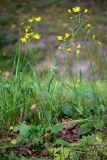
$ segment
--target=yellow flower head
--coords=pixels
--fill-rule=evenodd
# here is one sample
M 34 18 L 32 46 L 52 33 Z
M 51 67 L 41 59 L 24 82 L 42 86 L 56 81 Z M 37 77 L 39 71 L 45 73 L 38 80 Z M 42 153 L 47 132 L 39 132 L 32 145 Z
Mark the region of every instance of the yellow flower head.
M 71 9 L 68 9 L 68 13 L 71 13 Z
M 93 40 L 95 40 L 96 36 L 94 35 L 92 36 Z
M 39 22 L 43 19 L 40 17 L 41 16 L 35 18 L 36 23 L 37 22 Z
M 24 38 L 28 40 L 30 38 L 30 34 L 28 33 L 27 34 L 26 33 L 24 37 L 26 37 Z
M 71 20 L 73 20 L 73 17 L 70 17 Z
M 28 22 L 32 23 L 34 20 L 35 19 L 32 18 L 28 19 Z
M 16 139 L 13 139 L 11 142 L 11 144 L 15 145 L 16 143 Z
M 76 82 L 76 87 L 79 87 L 80 83 L 81 82 L 79 78 L 78 78 Z
M 81 9 L 80 7 L 77 7 L 73 8 L 73 10 L 74 13 L 78 13 L 82 10 Z
M 78 44 L 77 47 L 77 49 L 80 49 L 81 48 L 81 44 Z
M 69 52 L 71 52 L 71 48 L 67 48 L 67 52 L 71 53 Z
M 13 126 L 10 126 L 9 130 L 13 130 Z
M 78 54 L 79 56 L 80 51 L 78 48 L 76 52 L 78 57 Z
M 25 28 L 25 29 L 26 34 L 29 30 L 28 28 Z
M 61 46 L 58 46 L 58 49 L 61 50 L 62 49 Z
M 26 43 L 27 39 L 24 37 L 23 37 L 19 40 L 23 43 Z
M 31 36 L 35 33 L 32 32 L 27 34 L 29 35 L 30 36 Z
M 85 15 L 88 11 L 88 9 L 85 9 L 84 12 Z
M 31 111 L 32 109 L 32 111 L 36 109 L 37 108 L 36 104 L 32 104 L 30 108 Z
M 70 34 L 69 33 L 65 33 L 65 35 L 64 39 L 66 39 L 70 37 Z
M 97 43 L 99 46 L 103 44 L 99 41 L 97 41 Z
M 85 27 L 87 29 L 91 28 L 91 24 L 89 23 L 87 23 Z
M 30 26 L 25 27 L 28 29 L 30 29 Z
M 36 40 L 38 40 L 42 37 L 38 34 L 35 34 L 31 36 Z
M 22 22 L 18 25 L 23 26 L 24 24 L 24 22 Z
M 16 28 L 16 24 L 12 24 L 11 27 L 12 29 Z
M 63 39 L 63 37 L 61 36 L 57 36 L 57 40 L 60 41 L 64 40 Z

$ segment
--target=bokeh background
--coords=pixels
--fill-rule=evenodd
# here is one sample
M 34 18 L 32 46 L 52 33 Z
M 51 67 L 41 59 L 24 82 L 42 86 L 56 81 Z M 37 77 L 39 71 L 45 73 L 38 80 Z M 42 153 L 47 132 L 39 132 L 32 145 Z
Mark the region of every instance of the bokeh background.
M 18 51 L 19 42 L 20 34 L 20 22 L 25 22 L 29 18 L 33 16 L 42 16 L 42 22 L 40 26 L 40 30 L 42 37 L 40 41 L 30 44 L 30 46 L 25 44 L 21 45 L 20 49 L 21 51 L 21 58 L 23 62 L 23 66 L 29 62 L 36 67 L 37 64 L 39 71 L 44 71 L 48 69 L 48 67 L 57 67 L 62 75 L 64 70 L 65 61 L 64 57 L 58 49 L 57 35 L 67 32 L 71 33 L 71 21 L 67 12 L 67 9 L 75 6 L 79 6 L 84 7 L 89 9 L 89 13 L 87 14 L 87 18 L 92 21 L 96 27 L 95 32 L 96 33 L 98 40 L 103 44 L 99 46 L 95 46 L 89 41 L 87 42 L 89 45 L 91 57 L 92 62 L 96 79 L 105 79 L 107 71 L 106 65 L 107 45 L 107 0 L 78 0 L 80 1 L 72 0 L 13 0 L 5 0 L 0 2 L 0 68 L 1 72 L 6 72 L 9 76 L 13 67 L 14 60 Z M 83 46 L 82 49 L 78 66 L 72 59 L 72 70 L 75 75 L 81 70 L 84 77 L 88 78 L 93 76 L 90 70 L 91 67 L 90 62 L 87 56 L 87 52 L 84 47 L 86 42 L 83 42 L 81 36 L 81 32 L 79 38 L 79 42 Z M 29 55 L 29 48 L 32 49 L 32 53 Z M 26 59 L 25 57 L 26 54 Z

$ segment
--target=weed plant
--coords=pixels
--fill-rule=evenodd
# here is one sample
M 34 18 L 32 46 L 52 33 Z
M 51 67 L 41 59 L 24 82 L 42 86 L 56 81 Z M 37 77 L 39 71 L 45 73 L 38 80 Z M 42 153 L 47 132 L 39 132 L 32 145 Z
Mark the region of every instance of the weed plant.
M 17 61 L 14 61 L 13 71 L 8 79 L 5 74 L 1 73 L 0 78 L 0 126 L 1 130 L 0 135 L 1 135 L 0 146 L 0 160 L 18 160 L 35 159 L 72 160 L 85 160 L 83 159 L 92 160 L 106 160 L 107 158 L 106 128 L 107 124 L 106 120 L 107 114 L 107 99 L 106 82 L 96 81 L 93 76 L 93 80 L 88 80 L 84 79 L 80 71 L 77 76 L 74 76 L 71 70 L 71 63 L 70 59 L 74 56 L 75 60 L 78 64 L 82 46 L 81 43 L 77 43 L 74 53 L 72 51 L 73 46 L 78 37 L 78 32 L 84 34 L 84 38 L 83 41 L 87 41 L 91 38 L 92 42 L 100 45 L 102 44 L 93 33 L 94 28 L 93 23 L 83 19 L 89 10 L 87 8 L 83 10 L 79 7 L 75 7 L 72 9 L 68 9 L 68 13 L 70 14 L 70 18 L 74 27 L 72 27 L 72 33 L 65 33 L 56 37 L 60 43 L 58 48 L 59 48 L 63 55 L 66 51 L 66 64 L 65 69 L 69 67 L 71 75 L 59 77 L 54 68 L 49 68 L 45 74 L 38 72 L 38 67 L 34 68 L 30 62 L 23 68 L 22 67 L 20 48 L 19 48 Z M 26 27 L 24 26 L 24 31 L 23 37 L 20 38 L 20 43 L 31 43 L 32 40 L 39 40 L 41 37 L 40 33 L 34 33 L 32 30 L 32 25 L 38 25 L 42 18 L 40 17 L 33 17 L 28 20 Z M 86 43 L 88 57 L 90 61 L 92 74 L 94 72 L 90 54 L 90 53 Z M 73 130 L 74 138 L 67 140 L 69 137 L 66 136 L 67 132 Z M 28 64 L 31 72 L 26 75 Z M 59 135 L 65 134 L 65 139 Z M 32 54 L 32 50 L 30 48 L 30 54 Z M 19 25 L 23 26 L 23 22 Z M 44 155 L 42 151 L 46 152 Z M 66 130 L 66 133 L 62 133 Z M 75 133 L 77 137 L 75 139 Z

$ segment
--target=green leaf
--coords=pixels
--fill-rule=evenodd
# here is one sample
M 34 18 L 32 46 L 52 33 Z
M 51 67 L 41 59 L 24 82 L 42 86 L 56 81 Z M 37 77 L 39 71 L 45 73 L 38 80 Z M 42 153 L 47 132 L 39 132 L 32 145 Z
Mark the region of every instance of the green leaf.
M 53 125 L 52 132 L 53 134 L 57 134 L 58 133 L 65 127 L 64 124 L 60 123 L 61 124 L 58 124 L 54 126 Z
M 80 144 L 82 144 L 82 146 L 85 146 L 85 144 L 92 144 L 94 140 L 94 137 L 89 135 L 87 136 L 83 136 L 81 140 L 80 139 Z
M 35 158 L 34 158 L 30 157 L 32 158 L 27 158 L 22 156 L 20 160 L 35 160 Z M 46 160 L 45 158 L 44 160 Z M 14 160 L 15 160 L 15 159 L 14 158 Z M 37 159 L 36 158 L 36 160 L 37 160 Z M 39 159 L 38 158 L 38 160 L 39 160 Z
M 48 148 L 48 152 L 51 154 L 54 154 L 55 157 L 55 154 L 59 152 L 60 148 Z
M 95 128 L 98 130 L 102 130 L 104 128 L 105 124 L 104 120 L 102 119 L 100 118 L 102 117 L 96 117 L 96 119 L 94 123 Z
M 38 158 L 40 159 L 36 159 L 39 160 L 47 160 L 44 158 Z
M 51 121 L 51 112 L 48 110 L 44 110 L 45 117 L 46 117 L 48 121 Z
M 19 160 L 19 159 L 13 151 L 12 150 L 8 156 L 8 160 Z M 1 157 L 0 159 L 1 160 Z
M 84 123 L 86 124 L 82 124 L 79 129 L 78 132 L 79 135 L 83 135 L 91 131 L 93 126 L 91 123 Z
M 62 108 L 62 113 L 69 117 L 71 117 L 72 113 L 71 107 L 68 105 L 64 105 Z
M 63 152 L 62 154 L 63 156 L 61 157 L 65 159 L 63 160 L 66 160 L 68 157 L 70 153 L 70 149 L 68 148 L 63 148 L 62 151 Z
M 57 139 L 56 142 L 57 145 L 68 146 L 69 146 L 69 143 L 66 141 L 62 139 Z
M 73 160 L 78 160 L 79 158 L 78 153 L 75 151 L 71 151 L 70 156 L 72 159 Z
M 68 158 L 70 151 L 70 150 L 71 149 L 67 148 L 63 147 L 65 148 L 60 148 L 59 152 L 54 154 L 54 155 L 55 158 L 53 159 L 58 160 L 66 160 Z
M 91 91 L 88 91 L 84 93 L 84 97 L 85 96 L 91 100 L 96 100 L 97 98 L 95 94 Z
M 20 131 L 20 135 L 22 136 L 26 136 L 25 137 L 29 135 L 30 126 L 24 123 L 23 123 L 20 125 L 15 127 L 14 130 L 15 131 Z

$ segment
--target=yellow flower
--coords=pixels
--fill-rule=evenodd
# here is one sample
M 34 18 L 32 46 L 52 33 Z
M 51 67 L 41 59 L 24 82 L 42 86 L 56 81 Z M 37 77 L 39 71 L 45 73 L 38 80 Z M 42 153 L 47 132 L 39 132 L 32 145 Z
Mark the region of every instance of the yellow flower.
M 35 34 L 31 36 L 33 37 L 33 38 L 37 40 L 38 40 L 42 37 L 38 34 Z
M 69 33 L 65 33 L 65 35 L 64 39 L 66 39 L 70 37 L 70 34 Z
M 27 27 L 25 30 L 26 34 L 29 30 Z
M 71 9 L 68 9 L 68 13 L 71 13 Z
M 78 54 L 79 56 L 80 51 L 78 48 L 76 52 L 78 57 Z
M 23 43 L 24 43 L 28 40 L 24 37 L 23 37 L 19 40 Z
M 36 104 L 32 104 L 30 108 L 30 110 L 34 110 L 38 107 L 37 106 Z
M 87 29 L 91 28 L 91 24 L 89 23 L 87 23 L 85 27 L 85 29 Z
M 29 33 L 25 34 L 24 38 L 28 39 L 35 33 L 30 32 L 32 33 Z
M 16 24 L 12 24 L 11 27 L 11 28 L 15 29 L 13 28 L 16 28 Z
M 81 44 L 78 44 L 77 47 L 77 49 L 80 49 L 81 48 Z
M 13 126 L 10 126 L 9 130 L 13 130 Z
M 77 7 L 73 8 L 73 10 L 74 13 L 78 13 L 82 10 L 81 9 L 80 7 Z
M 71 51 L 71 48 L 67 48 L 67 50 L 70 54 Z
M 18 25 L 23 26 L 24 24 L 24 22 L 22 22 Z
M 30 37 L 29 33 L 24 36 L 26 38 L 24 39 L 29 39 Z
M 85 9 L 84 12 L 85 15 L 88 11 L 88 9 Z
M 10 143 L 15 145 L 16 143 L 16 139 L 14 139 L 11 141 L 12 142 Z
M 27 34 L 30 35 L 30 36 L 34 34 L 33 32 Z
M 64 40 L 63 39 L 63 37 L 61 36 L 57 36 L 57 40 L 60 41 Z
M 93 40 L 95 40 L 96 36 L 94 35 L 92 36 Z
M 30 29 L 30 26 L 25 27 L 28 29 Z
M 103 44 L 99 41 L 97 41 L 97 43 L 99 46 Z
M 77 79 L 76 83 L 76 87 L 79 87 L 80 83 L 80 79 Z
M 61 46 L 58 46 L 58 49 L 61 50 L 62 49 Z
M 39 16 L 40 17 L 36 17 L 35 20 L 36 22 L 40 22 L 42 18 Z
M 71 21 L 73 18 L 74 17 L 70 17 Z
M 32 18 L 28 19 L 28 22 L 32 23 L 34 20 L 35 19 Z

